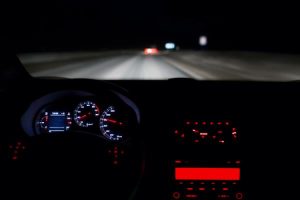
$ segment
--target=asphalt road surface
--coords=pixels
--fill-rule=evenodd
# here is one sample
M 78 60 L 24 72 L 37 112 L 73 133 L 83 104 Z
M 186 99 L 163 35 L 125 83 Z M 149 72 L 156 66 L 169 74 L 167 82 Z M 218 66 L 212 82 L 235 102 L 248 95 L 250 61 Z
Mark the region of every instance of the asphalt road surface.
M 195 51 L 162 52 L 158 55 L 143 55 L 143 53 L 138 51 L 111 51 L 109 52 L 96 52 L 64 53 L 24 54 L 19 56 L 21 61 L 32 75 L 36 77 L 44 76 L 48 77 L 50 76 L 72 78 L 84 78 L 114 80 L 117 79 L 146 79 L 150 80 L 157 79 L 182 78 L 193 78 L 203 80 L 254 80 L 279 81 L 300 80 L 300 55 L 286 55 L 266 53 L 236 52 L 217 52 Z

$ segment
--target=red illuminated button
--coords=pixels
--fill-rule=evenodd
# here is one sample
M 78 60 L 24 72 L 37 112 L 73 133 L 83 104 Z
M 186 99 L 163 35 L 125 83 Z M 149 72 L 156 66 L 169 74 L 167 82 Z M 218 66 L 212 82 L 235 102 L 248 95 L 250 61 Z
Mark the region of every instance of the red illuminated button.
M 181 195 L 179 192 L 174 192 L 172 196 L 173 196 L 173 198 L 177 200 L 180 199 Z
M 239 193 L 241 192 L 237 193 L 236 193 L 235 197 L 237 197 L 235 198 L 239 200 L 243 199 L 243 193 Z
M 198 189 L 200 190 L 198 191 L 205 191 L 207 189 L 203 187 L 202 187 Z
M 197 198 L 199 196 L 195 194 L 187 194 L 186 196 L 185 194 L 186 198 Z
M 187 188 L 188 191 L 193 191 L 194 189 L 190 187 L 191 188 Z
M 222 194 L 218 195 L 218 198 L 223 199 L 229 199 L 230 197 L 230 195 L 225 194 Z

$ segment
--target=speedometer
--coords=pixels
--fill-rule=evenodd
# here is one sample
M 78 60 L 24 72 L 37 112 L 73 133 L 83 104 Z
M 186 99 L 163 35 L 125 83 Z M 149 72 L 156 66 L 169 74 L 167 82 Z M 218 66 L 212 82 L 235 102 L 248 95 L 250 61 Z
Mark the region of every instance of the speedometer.
M 89 127 L 94 125 L 95 123 L 96 125 L 99 118 L 100 113 L 99 108 L 94 102 L 90 101 L 86 101 L 78 104 L 78 105 L 74 111 L 74 120 L 78 126 L 83 127 Z
M 100 129 L 103 135 L 108 139 L 114 141 L 120 141 L 124 139 L 128 134 L 128 120 L 123 116 L 128 116 L 126 115 L 122 115 L 121 111 L 116 109 L 114 106 L 110 106 L 103 112 L 100 118 Z

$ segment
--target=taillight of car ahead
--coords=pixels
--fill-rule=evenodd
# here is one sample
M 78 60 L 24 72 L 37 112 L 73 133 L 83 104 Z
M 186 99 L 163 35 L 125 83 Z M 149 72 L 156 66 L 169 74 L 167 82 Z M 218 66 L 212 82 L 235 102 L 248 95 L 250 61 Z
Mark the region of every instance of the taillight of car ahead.
M 158 54 L 158 49 L 156 48 L 145 48 L 144 50 L 144 54 L 147 55 L 154 55 Z

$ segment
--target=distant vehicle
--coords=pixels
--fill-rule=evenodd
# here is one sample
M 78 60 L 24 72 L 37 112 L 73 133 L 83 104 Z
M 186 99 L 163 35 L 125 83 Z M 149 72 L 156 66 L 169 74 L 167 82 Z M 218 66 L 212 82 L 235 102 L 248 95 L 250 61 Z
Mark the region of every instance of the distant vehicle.
M 157 55 L 159 52 L 157 48 L 145 48 L 144 51 L 144 55 Z

